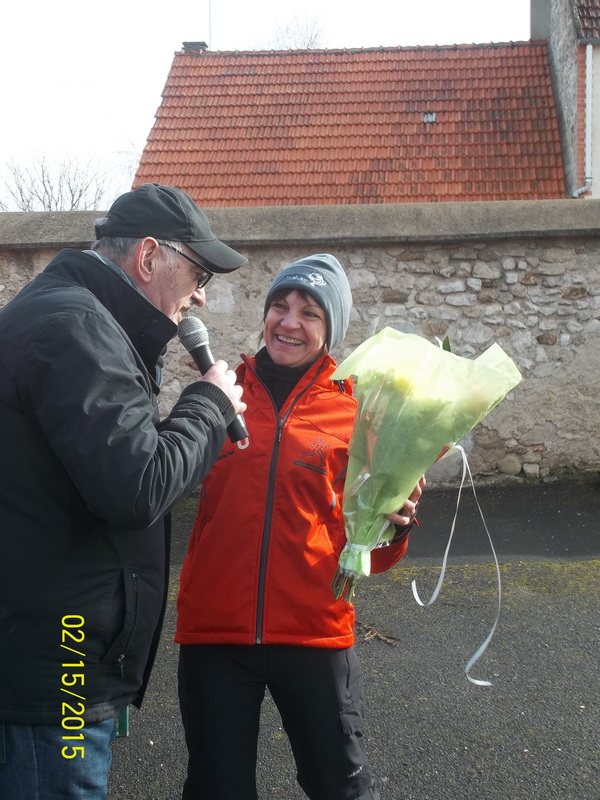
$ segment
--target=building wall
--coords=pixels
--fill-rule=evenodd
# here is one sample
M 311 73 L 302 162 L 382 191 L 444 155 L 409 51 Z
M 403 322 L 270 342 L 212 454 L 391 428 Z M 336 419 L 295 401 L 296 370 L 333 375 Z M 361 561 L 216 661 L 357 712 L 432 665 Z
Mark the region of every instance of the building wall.
M 215 232 L 250 258 L 248 265 L 228 278 L 214 278 L 207 291 L 207 306 L 200 313 L 210 332 L 212 352 L 236 365 L 240 352 L 255 353 L 261 328 L 263 300 L 272 277 L 289 262 L 311 253 L 332 252 L 344 264 L 353 290 L 354 304 L 349 332 L 337 355 L 339 361 L 363 340 L 387 325 L 431 340 L 448 335 L 455 353 L 471 358 L 496 341 L 514 359 L 523 376 L 522 382 L 464 441 L 474 475 L 516 474 L 541 477 L 566 471 L 600 469 L 600 201 L 576 201 L 422 204 L 389 206 L 217 209 L 207 211 Z M 6 303 L 57 251 L 49 245 L 49 215 L 3 214 L 0 227 L 0 303 Z M 161 405 L 166 414 L 184 385 L 196 376 L 189 356 L 176 341 L 170 348 L 164 375 Z M 57 243 L 84 248 L 94 215 L 85 212 L 62 216 L 52 215 Z M 459 463 L 455 459 L 439 466 L 439 479 L 456 477 Z
M 570 196 L 583 184 L 579 182 L 578 168 L 583 169 L 583 164 L 578 164 L 578 135 L 586 135 L 581 130 L 581 98 L 578 98 L 578 89 L 586 86 L 578 87 L 578 72 L 581 66 L 571 0 L 533 0 L 531 38 L 547 39 L 549 44 L 549 55 L 556 100 L 565 169 L 567 195 Z M 585 61 L 585 47 L 582 56 Z
M 592 183 L 590 197 L 600 198 L 600 47 L 596 45 L 593 49 L 593 72 L 592 95 Z

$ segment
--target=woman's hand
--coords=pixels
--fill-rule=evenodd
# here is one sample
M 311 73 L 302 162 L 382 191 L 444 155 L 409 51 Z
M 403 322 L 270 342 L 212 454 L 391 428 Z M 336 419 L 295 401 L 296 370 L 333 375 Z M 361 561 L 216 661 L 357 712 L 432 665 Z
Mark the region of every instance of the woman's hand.
M 416 509 L 426 483 L 425 475 L 423 475 L 403 506 L 398 512 L 387 515 L 387 518 L 395 525 L 401 527 L 409 526 L 416 512 Z

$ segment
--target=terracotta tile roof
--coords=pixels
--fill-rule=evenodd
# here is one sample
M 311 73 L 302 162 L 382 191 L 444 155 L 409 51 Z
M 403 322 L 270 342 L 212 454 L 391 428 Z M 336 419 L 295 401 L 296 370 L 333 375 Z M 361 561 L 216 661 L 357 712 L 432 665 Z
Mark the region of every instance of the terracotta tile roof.
M 204 206 L 311 205 L 323 204 L 564 198 L 566 194 L 560 140 L 545 42 L 465 46 L 264 52 L 176 52 L 134 185 L 153 180 L 182 187 Z
M 578 28 L 579 37 L 583 39 L 600 39 L 600 0 L 580 0 L 574 3 L 574 7 Z

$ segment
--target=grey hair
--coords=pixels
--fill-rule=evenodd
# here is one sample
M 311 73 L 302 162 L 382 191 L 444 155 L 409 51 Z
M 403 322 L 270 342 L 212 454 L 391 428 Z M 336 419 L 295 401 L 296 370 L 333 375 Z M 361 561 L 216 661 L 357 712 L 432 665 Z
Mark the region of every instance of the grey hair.
M 107 257 L 117 265 L 126 259 L 139 243 L 143 239 L 128 237 L 109 237 L 107 236 L 93 242 L 90 248 L 94 251 L 100 251 Z M 181 252 L 181 243 L 162 240 L 157 240 L 160 245 L 166 245 L 164 253 L 167 266 L 172 270 L 175 266 L 177 255 L 176 251 Z M 106 218 L 100 218 L 95 221 L 95 225 L 101 225 L 106 222 Z
M 168 266 L 171 270 L 175 269 L 177 257 L 182 251 L 182 246 L 180 242 L 175 241 L 157 240 L 158 244 L 165 246 L 165 260 Z

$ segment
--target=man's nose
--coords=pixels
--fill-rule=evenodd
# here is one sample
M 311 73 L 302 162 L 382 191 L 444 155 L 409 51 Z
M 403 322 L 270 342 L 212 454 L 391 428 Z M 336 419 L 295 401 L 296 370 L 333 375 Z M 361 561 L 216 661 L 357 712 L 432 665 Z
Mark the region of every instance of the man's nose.
M 206 297 L 205 288 L 200 288 L 202 289 L 197 289 L 192 293 L 191 298 L 192 301 L 196 306 L 201 307 L 206 304 Z

